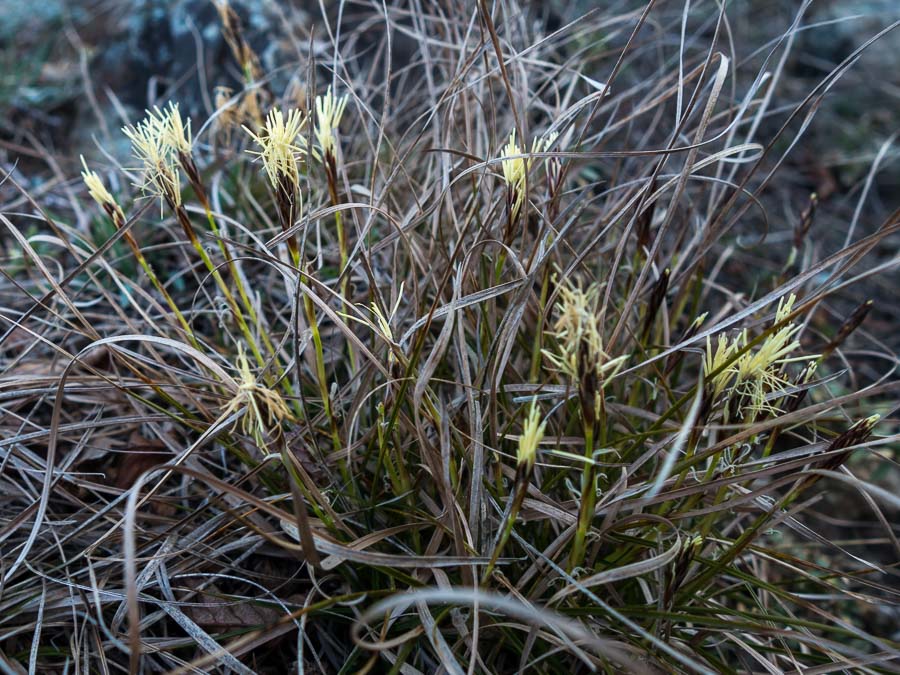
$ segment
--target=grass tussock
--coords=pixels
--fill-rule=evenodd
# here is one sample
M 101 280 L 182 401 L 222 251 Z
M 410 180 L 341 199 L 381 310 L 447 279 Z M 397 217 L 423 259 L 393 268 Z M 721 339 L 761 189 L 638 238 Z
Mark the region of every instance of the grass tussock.
M 215 92 L 216 110 L 206 119 L 189 119 L 173 99 L 124 126 L 133 156 L 85 161 L 62 206 L 23 199 L 0 216 L 4 231 L 0 541 L 0 668 L 5 672 L 485 672 L 897 672 L 900 646 L 877 613 L 897 608 L 896 464 L 896 356 L 864 327 L 872 303 L 847 307 L 854 285 L 895 266 L 866 257 L 900 230 L 899 214 L 887 212 L 835 247 L 811 235 L 827 204 L 767 202 L 825 96 L 862 53 L 855 52 L 789 105 L 775 100 L 804 10 L 752 59 L 738 58 L 727 15 L 714 3 L 699 3 L 683 16 L 669 7 L 571 16 L 554 29 L 531 10 L 487 3 L 449 17 L 437 5 L 411 13 L 397 6 L 313 34 L 308 45 L 326 45 L 334 58 L 317 61 L 303 44 L 288 87 L 276 87 L 285 73 L 264 73 L 231 8 L 219 2 L 223 30 L 245 84 Z M 409 50 L 394 62 L 397 41 Z

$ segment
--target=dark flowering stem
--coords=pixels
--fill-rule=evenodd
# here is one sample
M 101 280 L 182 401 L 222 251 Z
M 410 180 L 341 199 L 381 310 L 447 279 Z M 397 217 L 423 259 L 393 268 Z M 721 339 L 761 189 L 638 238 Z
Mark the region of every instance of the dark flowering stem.
M 532 357 L 530 371 L 530 381 L 537 384 L 540 374 L 541 358 L 542 352 L 544 331 L 539 329 L 535 331 L 535 335 L 532 348 Z M 540 322 L 543 318 L 549 293 L 550 279 L 550 267 L 545 267 L 542 276 L 541 290 L 539 298 L 537 315 Z
M 481 580 L 481 587 L 486 586 L 489 581 L 498 560 L 508 542 L 526 494 L 531 471 L 529 467 L 520 464 L 517 469 L 514 491 L 510 499 L 509 504 L 500 533 L 497 539 L 490 559 Z
M 311 283 L 308 283 L 308 292 L 304 294 L 303 303 L 307 321 L 309 325 L 313 344 L 316 375 L 323 407 L 329 426 L 333 449 L 334 453 L 340 453 L 343 447 L 337 423 L 331 403 L 324 357 L 324 350 L 316 316 L 314 303 L 310 295 L 313 291 Z M 349 469 L 350 461 L 349 457 L 345 460 L 338 462 L 343 481 L 347 484 L 352 486 L 351 473 Z M 308 272 L 304 272 L 303 276 L 306 280 L 312 282 Z
M 343 310 L 346 314 L 350 312 L 350 302 L 348 298 L 349 290 L 349 272 L 347 268 L 349 261 L 348 244 L 341 211 L 339 209 L 341 202 L 338 190 L 337 161 L 333 153 L 326 152 L 324 158 L 326 176 L 331 203 L 335 210 L 334 216 L 340 259 L 340 272 L 341 277 L 340 288 Z M 347 351 L 351 370 L 355 372 L 357 364 L 355 352 L 350 341 L 347 341 Z
M 585 437 L 585 465 L 582 472 L 581 485 L 581 496 L 579 512 L 570 557 L 569 566 L 570 572 L 583 564 L 586 550 L 586 541 L 588 532 L 590 528 L 596 503 L 596 490 L 594 485 L 596 472 L 593 456 L 593 449 L 594 435 L 592 422 L 586 422 L 584 431 Z
M 717 560 L 701 574 L 695 577 L 681 592 L 689 593 L 699 588 L 707 587 L 712 578 L 720 574 L 724 568 L 739 556 L 752 542 L 761 528 L 769 522 L 774 514 L 789 507 L 803 492 L 821 479 L 821 475 L 811 474 L 802 477 L 766 512 L 759 516 Z M 867 440 L 879 418 L 877 414 L 856 423 L 843 433 L 833 439 L 823 454 L 827 457 L 819 468 L 832 471 L 840 467 L 848 458 L 852 450 L 841 451 L 863 443 Z
M 189 324 L 177 305 L 150 265 L 132 234 L 128 230 L 122 235 L 133 254 L 153 285 L 161 294 L 178 322 L 184 330 L 190 342 L 195 348 L 200 349 L 200 345 Z M 104 205 L 106 211 L 112 220 L 115 227 L 120 230 L 125 226 L 124 217 L 120 210 Z
M 257 326 L 259 322 L 253 305 L 250 300 L 230 252 L 220 233 L 216 219 L 213 213 L 206 189 L 199 171 L 192 157 L 189 153 L 183 151 L 178 153 L 178 160 L 188 179 L 206 215 L 210 229 L 216 240 L 228 267 L 249 318 L 252 325 Z M 262 333 L 262 338 L 269 352 L 274 355 L 274 348 L 266 335 Z
M 265 360 L 260 352 L 255 339 L 230 289 L 222 277 L 218 269 L 210 258 L 202 244 L 197 237 L 186 210 L 180 205 L 176 204 L 173 200 L 169 200 L 170 205 L 190 242 L 198 253 L 213 278 L 219 287 L 225 299 L 259 366 L 264 368 Z

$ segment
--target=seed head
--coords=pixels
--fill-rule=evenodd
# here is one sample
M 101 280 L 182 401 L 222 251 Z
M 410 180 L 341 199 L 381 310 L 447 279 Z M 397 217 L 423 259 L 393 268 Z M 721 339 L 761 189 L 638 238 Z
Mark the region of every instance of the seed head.
M 348 100 L 347 94 L 337 99 L 333 94 L 330 85 L 324 96 L 317 96 L 315 101 L 316 115 L 316 123 L 315 134 L 323 158 L 336 157 L 336 136 L 335 132 L 338 128 Z
M 279 183 L 283 178 L 293 185 L 299 185 L 299 162 L 306 154 L 306 141 L 300 134 L 306 121 L 302 113 L 296 109 L 289 110 L 286 119 L 280 110 L 273 109 L 266 118 L 265 125 L 258 135 L 245 126 L 243 127 L 261 148 L 261 151 L 250 151 L 261 157 L 270 182 L 275 189 L 279 189 Z

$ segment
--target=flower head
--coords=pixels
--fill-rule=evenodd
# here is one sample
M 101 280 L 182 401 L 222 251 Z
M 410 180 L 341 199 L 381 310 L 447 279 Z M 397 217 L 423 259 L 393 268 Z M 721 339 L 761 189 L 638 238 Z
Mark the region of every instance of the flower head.
M 89 169 L 83 156 L 81 156 L 81 161 L 84 168 L 81 175 L 88 190 L 90 195 L 94 200 L 113 220 L 116 227 L 121 227 L 125 222 L 125 217 L 121 208 L 106 187 L 97 173 Z
M 705 374 L 711 377 L 710 384 L 713 398 L 717 398 L 726 389 L 729 397 L 739 401 L 739 407 L 747 410 L 751 418 L 764 411 L 777 411 L 772 394 L 776 394 L 790 386 L 790 382 L 786 379 L 783 368 L 788 363 L 816 358 L 815 356 L 790 356 L 801 346 L 797 336 L 802 327 L 787 321 L 797 297 L 792 294 L 787 298 L 781 298 L 776 312 L 775 325 L 784 324 L 778 330 L 767 336 L 756 349 L 747 347 L 750 343 L 746 330 L 730 341 L 723 335 L 719 335 L 717 349 L 713 353 L 709 337 L 707 341 L 707 352 L 704 364 Z M 744 418 L 744 410 L 738 410 L 738 415 Z
M 826 470 L 837 470 L 849 457 L 852 451 L 834 453 L 866 442 L 869 438 L 880 419 L 880 414 L 875 414 L 866 418 L 859 420 L 846 430 L 831 440 L 825 450 L 826 458 L 819 468 Z M 817 477 L 810 477 L 809 482 L 817 481 Z
M 300 134 L 307 120 L 298 109 L 290 109 L 286 119 L 280 110 L 272 109 L 266 118 L 265 125 L 258 135 L 245 126 L 244 128 L 253 138 L 260 147 L 261 151 L 250 151 L 261 157 L 267 174 L 273 188 L 279 189 L 279 183 L 284 179 L 294 186 L 299 184 L 299 160 L 306 155 L 306 141 Z
M 241 423 L 242 431 L 248 435 L 253 435 L 261 444 L 266 430 L 277 426 L 283 420 L 291 418 L 291 413 L 280 394 L 276 391 L 258 383 L 252 373 L 242 345 L 238 345 L 237 367 L 240 377 L 236 393 L 225 407 L 223 412 L 226 417 L 244 408 L 246 409 Z
M 543 350 L 544 354 L 553 366 L 578 384 L 586 415 L 588 408 L 593 408 L 594 416 L 600 411 L 600 397 L 606 381 L 624 364 L 627 356 L 612 358 L 604 351 L 600 320 L 596 307 L 599 294 L 599 286 L 593 284 L 585 291 L 579 283 L 571 283 L 561 287 L 557 319 L 553 328 L 553 334 L 558 343 L 557 351 Z
M 176 206 L 181 206 L 181 195 L 180 178 L 175 159 L 175 152 L 186 142 L 190 148 L 188 123 L 187 137 L 176 105 L 172 103 L 167 111 L 157 108 L 136 125 L 123 128 L 123 133 L 131 140 L 133 154 L 142 164 L 144 181 L 138 185 L 143 191 L 169 200 Z M 178 118 L 173 122 L 173 116 Z
M 331 87 L 328 87 L 325 95 L 316 97 L 315 105 L 316 111 L 316 120 L 315 135 L 323 158 L 336 157 L 336 136 L 335 131 L 339 126 L 348 98 L 346 94 L 338 98 L 334 96 Z
M 596 305 L 599 293 L 599 286 L 593 284 L 585 291 L 578 282 L 561 287 L 559 293 L 558 315 L 553 328 L 553 334 L 559 343 L 558 352 L 545 351 L 545 354 L 555 367 L 573 379 L 578 380 L 584 375 L 586 370 L 594 370 L 599 376 L 609 364 L 609 358 L 603 348 L 603 342 Z
M 501 166 L 504 178 L 508 186 L 513 187 L 517 187 L 524 176 L 531 161 L 527 158 L 515 156 L 520 155 L 524 153 L 516 139 L 516 131 L 514 128 L 510 134 L 508 142 L 502 149 L 502 157 Z
M 178 103 L 169 102 L 168 108 L 161 109 L 156 106 L 152 114 L 159 120 L 163 141 L 173 152 L 178 153 L 190 154 L 192 147 L 190 117 L 185 121 L 181 118 Z
M 527 175 L 533 163 L 533 158 L 520 156 L 526 154 L 526 148 L 518 144 L 516 137 L 516 130 L 512 129 L 508 141 L 501 151 L 501 166 L 504 179 L 510 196 L 511 214 L 513 221 L 518 214 L 526 196 L 526 189 Z M 535 137 L 532 142 L 531 153 L 533 154 L 542 152 L 553 143 L 558 134 L 551 134 L 546 138 Z
M 529 472 L 535 463 L 537 448 L 544 435 L 547 420 L 542 421 L 539 409 L 535 399 L 533 399 L 529 413 L 524 424 L 522 433 L 519 439 L 517 454 L 517 465 Z
M 398 361 L 393 349 L 397 344 L 393 333 L 392 324 L 403 297 L 404 284 L 401 283 L 396 301 L 386 316 L 377 303 L 373 301 L 370 305 L 369 310 L 373 318 L 362 318 L 349 313 L 339 312 L 340 315 L 346 318 L 363 324 L 382 336 L 391 345 L 388 354 L 388 364 L 390 368 Z M 363 305 L 358 306 L 365 309 Z
M 725 334 L 718 334 L 716 350 L 713 351 L 711 338 L 707 335 L 706 353 L 704 363 L 704 374 L 713 393 L 713 398 L 717 398 L 727 386 L 733 375 L 726 365 L 732 358 L 735 353 L 740 350 L 740 338 L 729 341 Z
M 84 170 L 80 173 L 89 191 L 90 195 L 99 206 L 104 207 L 110 204 L 116 204 L 115 200 L 109 192 L 100 178 L 99 175 L 89 169 L 83 156 L 80 157 Z

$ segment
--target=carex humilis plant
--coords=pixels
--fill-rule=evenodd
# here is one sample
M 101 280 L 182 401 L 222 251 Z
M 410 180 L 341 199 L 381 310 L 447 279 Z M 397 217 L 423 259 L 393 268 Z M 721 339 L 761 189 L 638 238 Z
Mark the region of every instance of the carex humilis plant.
M 899 214 L 871 195 L 883 153 L 841 199 L 801 186 L 794 158 L 831 114 L 827 94 L 852 85 L 863 56 L 892 34 L 890 24 L 798 92 L 788 67 L 810 22 L 807 1 L 777 31 L 750 45 L 749 8 L 735 3 L 619 3 L 586 11 L 508 3 L 379 5 L 311 19 L 314 30 L 283 9 L 284 32 L 261 59 L 239 11 L 215 1 L 237 78 L 209 84 L 203 113 L 176 86 L 123 126 L 124 156 L 112 146 L 70 165 L 66 197 L 29 195 L 4 211 L 2 451 L 0 527 L 0 665 L 5 672 L 220 672 L 561 673 L 897 672 L 896 585 L 896 349 L 876 292 L 895 271 Z

